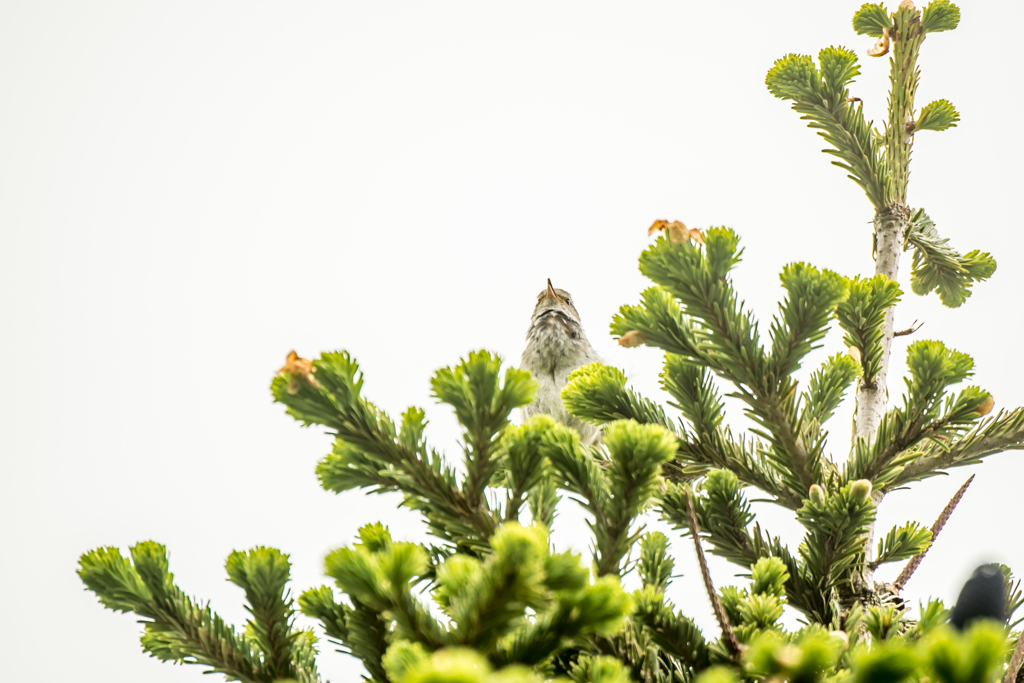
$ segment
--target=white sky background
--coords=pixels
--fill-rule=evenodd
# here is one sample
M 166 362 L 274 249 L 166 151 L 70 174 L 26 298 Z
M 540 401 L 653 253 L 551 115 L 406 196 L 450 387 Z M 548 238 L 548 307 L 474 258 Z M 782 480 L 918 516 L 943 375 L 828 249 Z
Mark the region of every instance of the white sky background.
M 328 550 L 352 542 L 359 525 L 383 519 L 398 539 L 424 540 L 423 526 L 392 497 L 321 491 L 313 471 L 331 441 L 319 431 L 301 429 L 270 397 L 267 384 L 292 347 L 309 358 L 324 350 L 348 348 L 366 371 L 365 395 L 395 415 L 412 403 L 427 407 L 431 442 L 457 456 L 455 418 L 429 398 L 429 375 L 472 349 L 489 348 L 518 363 L 534 298 L 547 277 L 573 293 L 592 342 L 644 394 L 656 397 L 660 352 L 617 347 L 607 332 L 612 313 L 648 285 L 635 267 L 653 218 L 681 219 L 691 226 L 728 225 L 739 231 L 747 252 L 735 275 L 736 286 L 767 328 L 781 292 L 777 276 L 784 263 L 803 260 L 850 275 L 871 273 L 870 203 L 820 151 L 824 143 L 762 85 L 774 58 L 842 43 L 861 54 L 864 73 L 852 89 L 876 120 L 884 111 L 888 61 L 862 57 L 873 40 L 855 36 L 849 22 L 859 2 L 466 3 L 22 2 L 0 5 L 0 197 L 2 354 L 7 368 L 0 429 L 0 580 L 7 588 L 1 632 L 10 680 L 199 681 L 200 667 L 172 667 L 141 655 L 135 619 L 104 610 L 74 575 L 78 555 L 91 548 L 153 539 L 167 544 L 178 583 L 238 625 L 244 622 L 242 590 L 227 582 L 222 564 L 229 551 L 266 543 L 292 554 L 294 592 L 325 582 L 321 560 Z M 937 338 L 977 358 L 977 383 L 993 392 L 999 408 L 1024 404 L 1019 293 L 1024 289 L 1024 242 L 1019 227 L 1022 145 L 1019 46 L 1024 4 L 964 0 L 961 28 L 926 39 L 918 104 L 948 97 L 963 115 L 958 129 L 918 135 L 909 202 L 925 207 L 957 248 L 992 251 L 1000 270 L 958 311 L 910 294 L 897 313 L 897 327 L 926 323 L 915 338 Z M 905 594 L 954 600 L 969 571 L 982 561 L 1004 561 L 1024 574 L 1024 549 L 1018 541 L 1021 455 L 1011 452 L 888 497 L 880 512 L 880 531 L 912 518 L 928 525 L 971 471 L 979 476 Z M 713 637 L 717 634 L 690 545 L 679 541 L 673 599 Z M 585 552 L 589 540 L 579 511 L 566 501 L 555 532 L 558 543 Z M 321 673 L 337 682 L 355 680 L 360 667 L 322 641 Z M 833 454 L 845 455 L 850 415 L 848 403 L 831 424 Z M 766 508 L 766 524 L 795 544 L 797 527 L 790 514 Z M 898 340 L 890 392 L 899 397 L 905 340 Z M 831 333 L 813 363 L 842 348 L 839 334 Z M 714 577 L 723 586 L 737 569 L 715 558 Z M 908 292 L 909 254 L 899 279 Z M 878 572 L 891 581 L 899 564 Z

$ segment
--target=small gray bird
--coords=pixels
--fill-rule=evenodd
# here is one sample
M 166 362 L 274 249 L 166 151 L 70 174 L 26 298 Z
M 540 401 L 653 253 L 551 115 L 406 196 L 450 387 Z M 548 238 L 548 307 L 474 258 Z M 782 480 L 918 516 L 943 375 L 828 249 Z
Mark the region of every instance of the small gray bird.
M 546 287 L 538 296 L 527 337 L 527 345 L 521 358 L 521 368 L 529 370 L 539 385 L 534 401 L 521 411 L 524 420 L 535 414 L 546 414 L 578 431 L 584 444 L 594 444 L 600 437 L 599 429 L 568 414 L 561 399 L 561 391 L 566 386 L 568 375 L 577 368 L 600 359 L 588 340 L 580 322 L 580 317 L 567 291 L 553 288 L 549 278 Z

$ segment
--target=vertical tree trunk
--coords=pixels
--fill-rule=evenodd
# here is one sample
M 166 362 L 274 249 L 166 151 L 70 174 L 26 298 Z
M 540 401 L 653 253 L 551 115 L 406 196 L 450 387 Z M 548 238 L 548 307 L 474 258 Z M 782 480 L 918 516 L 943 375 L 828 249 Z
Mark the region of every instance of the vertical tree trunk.
M 894 308 L 890 308 L 886 312 L 883 324 L 882 359 L 880 370 L 871 385 L 860 383 L 857 395 L 857 409 L 855 438 L 873 439 L 881 419 L 885 412 L 887 397 L 887 373 L 894 328 Z M 909 220 L 909 212 L 905 207 L 897 206 L 884 212 L 878 212 L 874 218 L 875 238 L 875 275 L 881 274 L 894 281 L 897 279 L 900 255 L 902 251 L 904 234 Z
M 856 415 L 854 440 L 864 439 L 871 443 L 874 439 L 880 422 L 885 413 L 888 398 L 887 375 L 894 330 L 894 307 L 890 307 L 886 312 L 883 324 L 882 357 L 880 369 L 872 384 L 860 383 L 857 393 Z M 895 281 L 898 275 L 899 261 L 903 248 L 904 236 L 909 222 L 910 212 L 905 206 L 896 205 L 886 210 L 877 212 L 874 219 L 875 253 L 875 275 L 881 274 Z M 856 592 L 863 594 L 874 590 L 873 571 L 869 564 L 873 557 L 874 533 L 874 524 L 871 524 L 865 547 L 865 563 L 861 574 L 862 586 L 855 586 Z M 876 490 L 872 494 L 872 499 L 877 507 L 884 495 Z
M 925 35 L 920 23 L 920 13 L 909 0 L 904 0 L 893 15 L 892 42 L 892 56 L 890 60 L 890 91 L 888 123 L 885 131 L 886 143 L 885 161 L 892 178 L 891 194 L 887 193 L 887 206 L 883 209 L 876 209 L 874 223 L 876 275 L 881 274 L 895 281 L 898 274 L 899 260 L 910 215 L 906 203 L 913 136 L 908 125 L 914 121 L 914 101 L 918 84 L 917 56 Z M 872 443 L 887 404 L 887 377 L 891 345 L 893 337 L 894 311 L 891 307 L 886 313 L 883 324 L 882 355 L 881 368 L 872 385 L 862 383 L 858 390 L 854 442 L 861 437 Z M 865 551 L 865 563 L 859 575 L 855 574 L 855 591 L 865 597 L 876 592 L 871 566 L 874 537 L 874 523 L 869 530 Z M 882 501 L 883 494 L 874 490 L 872 499 L 876 506 Z

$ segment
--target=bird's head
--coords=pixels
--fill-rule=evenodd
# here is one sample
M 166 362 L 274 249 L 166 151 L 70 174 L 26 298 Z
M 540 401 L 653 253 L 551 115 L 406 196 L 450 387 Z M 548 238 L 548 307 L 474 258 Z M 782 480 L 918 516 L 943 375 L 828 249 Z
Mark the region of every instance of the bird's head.
M 552 286 L 550 278 L 548 279 L 546 288 L 537 295 L 537 303 L 533 313 L 534 321 L 541 317 L 551 317 L 553 322 L 558 318 L 566 318 L 577 325 L 580 325 L 580 317 L 568 292 L 562 289 L 557 289 Z

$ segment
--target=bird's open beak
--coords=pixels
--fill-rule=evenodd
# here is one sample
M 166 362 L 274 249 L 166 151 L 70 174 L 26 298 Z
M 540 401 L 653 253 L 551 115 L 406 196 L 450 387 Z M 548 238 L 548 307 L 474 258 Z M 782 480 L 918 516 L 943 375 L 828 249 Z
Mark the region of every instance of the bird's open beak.
M 564 301 L 556 294 L 549 278 L 547 281 L 547 298 L 551 298 L 564 303 Z

